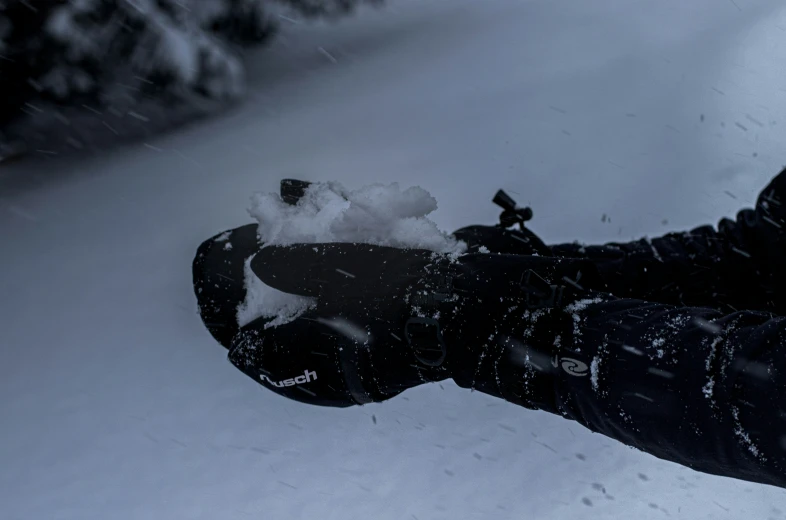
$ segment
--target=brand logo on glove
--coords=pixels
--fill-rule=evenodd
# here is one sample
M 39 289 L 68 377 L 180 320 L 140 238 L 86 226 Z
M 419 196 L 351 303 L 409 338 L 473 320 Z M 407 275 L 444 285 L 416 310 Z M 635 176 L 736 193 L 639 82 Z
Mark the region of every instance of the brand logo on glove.
M 560 360 L 556 354 L 552 361 L 552 365 L 554 368 L 561 367 L 566 372 L 571 375 L 580 377 L 588 375 L 589 367 L 584 362 L 571 358 L 564 357 Z
M 260 379 L 269 383 L 279 388 L 304 384 L 317 379 L 317 372 L 305 370 L 303 375 L 298 376 L 294 378 L 285 379 L 280 381 L 274 381 L 264 374 L 260 374 Z

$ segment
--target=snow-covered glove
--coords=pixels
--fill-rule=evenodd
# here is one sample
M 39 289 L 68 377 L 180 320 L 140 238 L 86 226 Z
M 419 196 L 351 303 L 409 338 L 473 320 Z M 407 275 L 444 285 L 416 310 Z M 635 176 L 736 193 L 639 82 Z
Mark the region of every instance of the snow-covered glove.
M 317 298 L 317 306 L 289 324 L 266 328 L 267 319 L 259 319 L 242 328 L 230 348 L 229 359 L 238 368 L 264 386 L 288 398 L 312 404 L 339 407 L 383 401 L 422 383 L 447 379 L 449 375 L 444 365 L 445 353 L 444 344 L 419 345 L 422 323 L 412 313 L 412 306 L 406 303 L 410 287 L 424 275 L 424 267 L 432 262 L 435 255 L 428 251 L 385 248 L 355 244 L 302 244 L 288 247 L 271 246 L 260 249 L 250 266 L 264 283 L 284 292 Z
M 461 386 L 475 386 L 476 371 L 492 338 L 524 323 L 532 313 L 542 309 L 557 308 L 583 294 L 580 283 L 594 276 L 592 265 L 581 261 L 514 255 L 467 254 L 457 259 L 423 250 L 409 250 L 358 244 L 301 244 L 284 247 L 264 247 L 254 258 L 251 267 L 264 283 L 285 292 L 318 298 L 316 309 L 283 326 L 266 329 L 262 320 L 241 329 L 228 355 L 233 364 L 266 387 L 286 397 L 306 403 L 331 406 L 348 406 L 386 400 L 418 384 L 452 378 Z M 569 315 L 560 319 L 569 325 Z

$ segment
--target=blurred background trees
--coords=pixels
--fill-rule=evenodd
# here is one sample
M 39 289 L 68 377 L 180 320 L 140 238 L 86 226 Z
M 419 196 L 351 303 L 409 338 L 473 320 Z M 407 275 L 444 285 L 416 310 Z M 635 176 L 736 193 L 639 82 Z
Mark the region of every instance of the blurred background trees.
M 306 18 L 337 17 L 349 14 L 360 3 L 378 3 L 382 0 L 0 0 L 0 157 L 52 145 L 75 149 L 97 146 L 108 140 L 139 134 L 167 124 L 167 120 L 212 110 L 242 96 L 244 89 L 243 52 L 250 48 L 264 44 L 275 35 L 280 17 L 284 13 Z

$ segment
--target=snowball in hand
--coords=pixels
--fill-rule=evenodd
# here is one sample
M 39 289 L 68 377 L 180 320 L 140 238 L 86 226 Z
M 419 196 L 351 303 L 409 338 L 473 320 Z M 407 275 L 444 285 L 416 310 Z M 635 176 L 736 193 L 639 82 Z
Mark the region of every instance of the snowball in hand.
M 402 248 L 414 248 L 431 250 L 439 253 L 460 254 L 466 250 L 466 245 L 440 230 L 427 216 L 437 208 L 437 201 L 423 188 L 411 187 L 402 191 L 398 184 L 366 186 L 356 190 L 347 190 L 337 182 L 311 184 L 299 202 L 293 206 L 284 202 L 277 193 L 255 194 L 249 212 L 259 223 L 257 232 L 263 246 L 302 243 L 354 242 Z M 268 327 L 288 323 L 316 304 L 314 299 L 281 292 L 262 283 L 252 272 L 249 259 L 246 263 L 245 278 L 247 293 L 246 301 L 238 308 L 238 322 L 242 326 L 259 317 L 273 318 Z
M 437 202 L 428 192 L 416 186 L 402 191 L 397 184 L 366 186 L 354 191 L 347 190 L 337 183 L 315 183 L 309 187 L 297 205 L 291 206 L 282 201 L 278 194 L 255 194 L 250 214 L 259 221 L 258 233 L 264 245 L 287 245 L 295 243 L 358 242 L 402 248 L 420 248 L 442 253 L 463 252 L 463 245 L 437 228 L 436 224 L 425 216 L 437 209 Z

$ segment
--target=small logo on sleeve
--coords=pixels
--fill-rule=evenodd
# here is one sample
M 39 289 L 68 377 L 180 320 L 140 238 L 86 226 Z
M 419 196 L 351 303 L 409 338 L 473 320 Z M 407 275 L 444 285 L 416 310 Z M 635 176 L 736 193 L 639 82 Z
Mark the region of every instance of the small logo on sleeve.
M 555 368 L 560 367 L 567 373 L 573 376 L 583 377 L 587 375 L 589 371 L 589 367 L 584 362 L 571 358 L 564 357 L 560 359 L 555 355 L 552 361 L 552 366 Z

